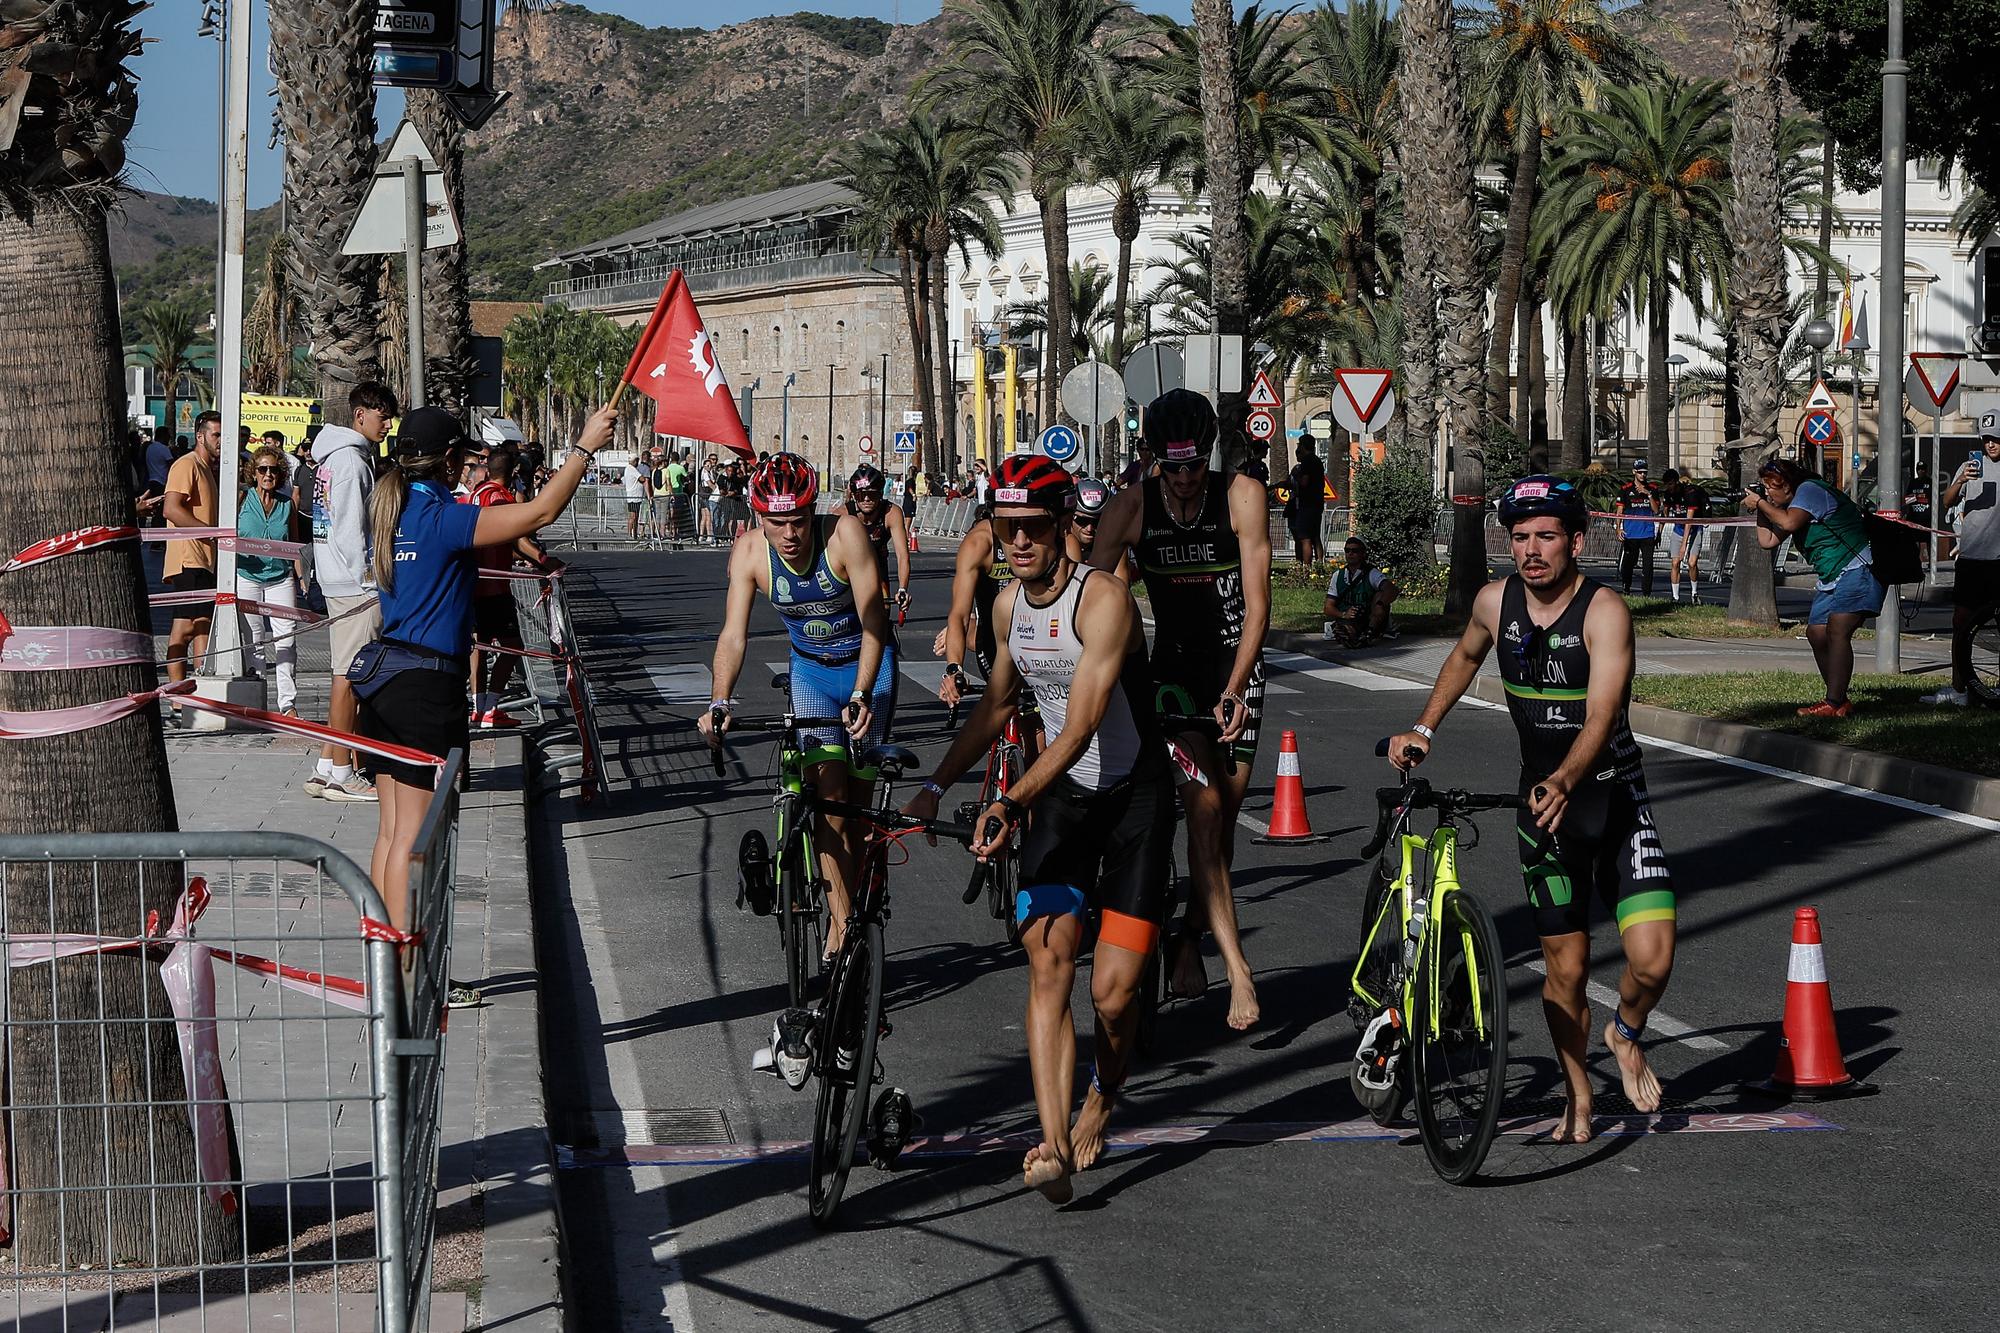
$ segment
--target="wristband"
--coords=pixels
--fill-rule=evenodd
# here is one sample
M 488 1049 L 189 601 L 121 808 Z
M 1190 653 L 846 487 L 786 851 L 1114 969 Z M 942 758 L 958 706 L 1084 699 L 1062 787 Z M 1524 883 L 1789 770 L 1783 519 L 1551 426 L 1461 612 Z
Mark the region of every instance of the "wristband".
M 920 787 L 920 791 L 942 798 L 946 793 L 946 788 L 938 783 L 933 779 L 926 779 Z
M 994 803 L 1000 806 L 1007 814 L 1012 821 L 1018 824 L 1022 821 L 1024 814 L 1023 807 L 1006 794 L 1001 794 L 995 797 Z
M 963 670 L 961 665 L 957 663 L 948 663 L 944 669 L 945 675 L 949 677 L 958 677 L 963 675 Z
M 1432 728 L 1420 722 L 1412 726 L 1411 730 L 1428 741 L 1434 740 L 1435 734 Z
M 867 693 L 858 689 L 851 693 L 848 702 L 850 705 L 867 703 L 869 697 Z

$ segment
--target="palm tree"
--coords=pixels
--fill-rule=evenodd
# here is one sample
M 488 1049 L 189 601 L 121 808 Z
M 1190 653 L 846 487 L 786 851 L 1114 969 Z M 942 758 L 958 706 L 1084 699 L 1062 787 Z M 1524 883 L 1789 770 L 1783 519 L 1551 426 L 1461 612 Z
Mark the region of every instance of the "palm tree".
M 1780 51 L 1781 18 L 1776 0 L 1737 0 L 1731 81 L 1733 197 L 1728 219 L 1733 332 L 1736 345 L 1744 446 L 1735 452 L 1739 474 L 1745 462 L 1759 461 L 1776 451 L 1783 380 L 1786 302 L 1786 276 Z M 1728 618 L 1774 627 L 1777 623 L 1772 565 L 1762 559 L 1737 559 Z
M 570 312 L 564 306 L 551 304 L 521 315 L 510 322 L 503 334 L 503 382 L 513 398 L 513 411 L 531 436 L 537 433 L 528 423 L 541 420 L 542 405 L 552 383 L 559 331 Z M 555 433 L 552 418 L 539 429 L 552 439 Z
M 1101 269 L 1073 262 L 1068 273 L 1068 305 L 1072 321 L 1070 353 L 1077 363 L 1094 357 L 1112 362 L 1108 354 L 1117 335 L 1111 276 Z M 1020 339 L 1048 333 L 1046 297 L 1012 303 L 1001 311 L 1009 337 Z
M 1358 293 L 1381 294 L 1384 270 L 1373 262 L 1380 249 L 1376 233 L 1385 168 L 1396 140 L 1398 43 L 1396 26 L 1382 0 L 1350 0 L 1343 11 L 1323 5 L 1311 17 L 1307 43 L 1336 155 L 1327 164 L 1336 165 L 1348 182 L 1356 209 L 1354 246 L 1357 263 L 1354 286 Z
M 1480 130 L 1496 143 L 1504 142 L 1510 158 L 1510 184 L 1486 372 L 1488 408 L 1497 422 L 1512 422 L 1508 391 L 1513 335 L 1545 142 L 1560 131 L 1592 85 L 1633 73 L 1636 62 L 1624 37 L 1612 23 L 1601 0 L 1510 0 L 1486 11 L 1467 49 L 1475 90 L 1475 114 Z
M 1140 232 L 1142 203 L 1154 182 L 1176 161 L 1185 158 L 1191 149 L 1183 130 L 1151 92 L 1138 86 L 1115 86 L 1108 71 L 1101 74 L 1079 124 L 1088 176 L 1112 193 L 1111 228 L 1119 246 L 1116 269 L 1116 290 L 1110 321 L 1109 362 L 1122 367 L 1128 331 L 1127 317 L 1133 244 Z
M 922 221 L 907 191 L 906 149 L 898 128 L 864 135 L 837 158 L 845 181 L 857 196 L 857 206 L 848 226 L 863 257 L 871 261 L 892 250 L 898 260 L 899 282 L 912 352 L 918 406 L 926 422 L 938 421 L 929 335 L 928 266 L 922 259 Z M 926 456 L 926 467 L 938 465 L 935 442 Z
M 277 82 L 280 121 L 285 135 L 284 180 L 291 245 L 286 262 L 304 314 L 305 332 L 314 352 L 325 421 L 343 423 L 349 419 L 348 394 L 354 384 L 381 377 L 373 294 L 378 261 L 372 256 L 343 256 L 340 249 L 370 184 L 376 160 L 372 48 L 373 7 L 348 0 L 270 0 L 270 63 Z
M 274 237 L 267 250 L 257 296 L 244 321 L 245 380 L 253 393 L 289 394 L 295 360 L 291 334 L 296 327 L 298 302 L 290 284 L 285 255 L 289 248 L 288 238 L 282 233 Z
M 1403 289 L 1421 288 L 1424 274 L 1436 274 L 1437 302 L 1434 312 L 1416 299 L 1404 306 L 1407 362 L 1432 355 L 1422 341 L 1441 335 L 1437 357 L 1442 393 L 1447 405 L 1455 465 L 1451 564 L 1446 613 L 1465 618 L 1487 576 L 1483 501 L 1461 503 L 1458 498 L 1484 496 L 1486 287 L 1479 254 L 1479 231 L 1469 123 L 1462 95 L 1450 0 L 1404 0 L 1398 101 L 1402 123 L 1406 260 L 1413 276 Z M 1412 441 L 1428 450 L 1432 439 Z M 1412 428 L 1422 420 L 1412 412 Z
M 1535 223 L 1551 232 L 1550 282 L 1587 308 L 1607 317 L 1621 295 L 1645 315 L 1647 328 L 1648 458 L 1657 471 L 1668 464 L 1668 382 L 1669 322 L 1673 293 L 1682 292 L 1699 311 L 1724 304 L 1729 277 L 1729 241 L 1727 236 L 1729 127 L 1726 92 L 1718 82 L 1672 80 L 1631 88 L 1606 86 L 1597 106 L 1577 112 L 1575 129 L 1555 141 L 1545 209 Z
M 962 0 L 953 10 L 955 57 L 951 65 L 926 79 L 919 90 L 925 106 L 945 108 L 986 135 L 997 152 L 1016 154 L 1024 161 L 1026 185 L 1040 212 L 1053 325 L 1067 327 L 1066 284 L 1059 279 L 1069 268 L 1067 191 L 1078 179 L 1078 118 L 1118 40 L 1113 24 L 1129 9 L 1125 0 Z M 1070 366 L 1066 341 L 1055 341 L 1041 375 L 1042 422 L 1054 422 L 1059 414 L 1057 388 Z
M 189 351 L 196 342 L 201 324 L 207 313 L 207 303 L 199 293 L 185 292 L 153 300 L 139 311 L 135 326 L 147 348 L 160 383 L 164 402 L 162 417 L 166 432 L 173 432 L 181 377 L 187 368 Z
M 1190 194 L 1208 189 L 1211 166 L 1203 150 L 1204 101 L 1202 84 L 1204 43 L 1215 42 L 1234 71 L 1239 187 L 1247 194 L 1260 167 L 1280 176 L 1301 155 L 1326 156 L 1334 147 L 1322 122 L 1324 109 L 1309 66 L 1298 54 L 1307 32 L 1290 20 L 1291 10 L 1269 14 L 1254 2 L 1233 18 L 1225 40 L 1220 8 L 1211 31 L 1202 30 L 1199 3 L 1196 24 L 1192 29 L 1163 16 L 1154 16 L 1149 34 L 1153 50 L 1145 65 L 1148 83 L 1158 91 L 1176 123 L 1179 150 L 1171 164 L 1183 175 Z
M 1195 0 L 1193 12 L 1203 159 L 1211 200 L 1210 261 L 1212 332 L 1223 337 L 1237 336 L 1248 344 L 1250 253 L 1244 218 L 1250 167 L 1243 137 L 1238 38 L 1229 0 Z M 1247 396 L 1242 391 L 1217 394 L 1218 440 L 1226 465 L 1236 466 L 1247 456 Z
M 138 107 L 136 76 L 124 63 L 140 49 L 130 24 L 139 9 L 123 0 L 67 0 L 56 4 L 0 4 L 0 108 L 0 373 L 0 466 L 9 483 L 0 509 L 0 548 L 12 552 L 64 532 L 134 521 L 119 469 L 126 408 L 119 367 L 121 340 L 105 213 L 118 199 L 126 139 Z M 198 1181 L 185 1090 L 159 962 L 147 954 L 103 954 L 15 968 L 1 1002 L 9 1036 L 4 1055 L 14 1252 L 8 1263 L 48 1270 L 118 1262 L 131 1255 L 172 1267 L 227 1257 L 239 1228 L 194 1185 L 147 1187 L 147 1181 Z M 172 830 L 178 822 L 157 711 L 148 708 L 102 727 L 0 745 L 0 833 Z M 182 883 L 178 866 L 111 862 L 15 866 L 2 887 L 7 931 L 19 936 L 135 932 L 153 909 L 169 915 Z M 7 576 L 5 612 L 18 625 L 90 624 L 144 634 L 151 624 L 138 545 L 117 543 Z M 0 671 L 0 710 L 35 711 L 85 705 L 155 688 L 154 669 L 138 664 L 71 671 Z M 103 1020 L 84 1042 L 55 1039 L 53 1022 L 89 1015 Z M 101 1191 L 101 1206 L 68 1207 L 78 1189 Z

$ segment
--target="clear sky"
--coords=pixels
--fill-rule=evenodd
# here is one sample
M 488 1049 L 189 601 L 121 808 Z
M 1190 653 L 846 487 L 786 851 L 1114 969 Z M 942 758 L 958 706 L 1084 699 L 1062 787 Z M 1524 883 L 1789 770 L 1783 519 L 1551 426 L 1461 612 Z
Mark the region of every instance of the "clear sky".
M 134 64 L 140 77 L 140 112 L 129 142 L 129 174 L 134 185 L 147 190 L 211 199 L 217 196 L 219 121 L 218 42 L 198 36 L 201 0 L 165 0 L 140 16 L 138 26 L 150 40 Z M 587 0 L 589 9 L 616 13 L 645 24 L 716 27 L 752 18 L 806 11 L 916 23 L 937 16 L 941 0 L 677 0 Z M 263 0 L 236 0 L 252 4 L 253 35 L 250 200 L 252 208 L 275 202 L 280 186 L 278 155 L 267 149 L 274 101 L 266 60 L 268 41 Z M 401 94 L 385 89 L 378 102 L 378 121 L 385 136 L 402 114 Z M 1190 0 L 1137 0 L 1141 9 L 1188 18 Z

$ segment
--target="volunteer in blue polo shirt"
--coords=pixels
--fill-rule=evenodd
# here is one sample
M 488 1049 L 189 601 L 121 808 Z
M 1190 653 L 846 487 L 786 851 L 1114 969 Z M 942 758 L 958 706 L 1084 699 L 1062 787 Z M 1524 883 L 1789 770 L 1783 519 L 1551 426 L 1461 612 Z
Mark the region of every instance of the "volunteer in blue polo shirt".
M 468 442 L 460 423 L 443 408 L 421 408 L 405 414 L 392 444 L 390 467 L 377 482 L 371 501 L 372 565 L 382 612 L 381 637 L 358 653 L 347 675 L 360 701 L 359 731 L 365 737 L 441 756 L 468 743 L 467 687 L 477 547 L 513 543 L 554 521 L 567 505 L 597 452 L 611 439 L 616 416 L 608 407 L 591 416 L 572 456 L 543 489 L 529 502 L 489 507 L 456 504 L 451 489 Z M 433 766 L 388 761 L 376 771 L 381 818 L 370 867 L 393 925 L 408 930 L 407 866 L 437 774 Z
M 1620 489 L 1614 511 L 1621 519 L 1621 551 L 1620 566 L 1622 590 L 1628 596 L 1632 593 L 1635 567 L 1643 567 L 1643 593 L 1650 598 L 1654 589 L 1654 557 L 1662 526 L 1654 519 L 1660 512 L 1658 491 L 1648 480 L 1646 465 L 1641 462 L 1634 464 L 1632 480 Z

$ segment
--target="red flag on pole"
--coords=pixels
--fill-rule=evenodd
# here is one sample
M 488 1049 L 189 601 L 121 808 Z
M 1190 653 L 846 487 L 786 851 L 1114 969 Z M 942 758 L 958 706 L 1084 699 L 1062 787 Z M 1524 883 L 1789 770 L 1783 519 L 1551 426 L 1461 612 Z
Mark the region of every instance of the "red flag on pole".
M 660 434 L 677 435 L 728 447 L 748 459 L 755 455 L 710 340 L 680 270 L 670 276 L 621 381 L 656 400 L 655 431 Z

